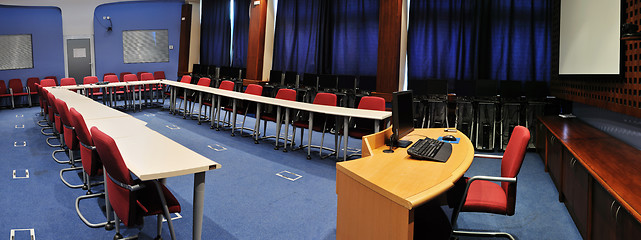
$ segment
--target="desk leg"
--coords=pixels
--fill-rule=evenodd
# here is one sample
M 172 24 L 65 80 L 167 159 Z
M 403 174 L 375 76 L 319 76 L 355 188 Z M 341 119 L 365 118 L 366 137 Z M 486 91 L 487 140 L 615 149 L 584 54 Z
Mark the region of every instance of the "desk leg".
M 202 101 L 202 92 L 199 92 L 199 106 L 198 121 L 198 125 L 201 125 L 201 117 Z
M 379 132 L 380 128 L 380 120 L 375 120 L 374 132 L 376 133 Z
M 347 159 L 347 150 L 348 132 L 348 121 L 349 117 L 345 116 L 343 116 L 343 134 L 344 132 L 343 139 L 343 161 L 346 161 Z M 338 152 L 337 154 L 338 157 Z M 336 150 L 338 151 L 338 149 Z
M 281 107 L 279 106 L 277 106 L 276 119 L 276 131 L 275 146 L 274 150 L 278 150 L 279 146 L 279 139 L 281 128 L 280 119 L 281 121 Z M 285 149 L 286 147 L 286 141 L 285 143 Z M 263 130 L 266 131 L 266 130 L 267 129 Z
M 258 144 L 259 130 L 260 124 L 261 106 L 260 102 L 256 102 L 257 108 L 255 116 L 256 122 L 255 120 L 254 135 L 254 143 L 257 144 Z
M 220 129 L 220 120 L 221 104 L 221 96 L 218 96 L 217 99 L 217 105 L 216 122 L 216 131 L 219 131 Z
M 202 236 L 203 211 L 204 207 L 205 178 L 206 172 L 200 172 L 194 174 L 194 185 L 193 208 L 193 237 L 192 239 L 196 240 L 200 240 Z
M 313 112 L 309 112 L 309 116 L 308 123 L 309 123 L 308 130 L 308 150 L 307 159 L 310 160 L 311 158 L 311 148 L 312 142 L 311 144 L 313 125 L 313 117 L 314 113 Z M 301 130 L 302 132 L 302 129 Z
M 229 114 L 232 114 L 232 121 L 231 125 L 232 129 L 231 136 L 235 136 L 235 129 L 237 117 L 236 111 L 237 109 L 237 101 L 234 97 L 233 102 L 232 113 Z
M 183 94 L 183 99 L 182 103 L 183 107 L 183 119 L 185 119 L 187 114 L 187 110 L 186 112 L 187 106 L 186 107 L 187 101 L 187 89 L 184 89 Z
M 215 97 L 212 93 L 211 98 L 210 115 L 210 129 L 213 129 L 214 127 L 214 112 L 215 104 L 214 106 L 216 95 Z
M 285 139 L 283 152 L 287 152 L 288 133 L 289 125 L 288 126 L 289 122 L 290 110 L 291 109 L 287 108 L 285 110 L 285 123 L 284 121 L 285 129 Z M 294 140 L 293 138 L 292 142 Z M 278 134 L 280 134 L 279 132 Z M 280 126 L 280 123 L 279 124 Z

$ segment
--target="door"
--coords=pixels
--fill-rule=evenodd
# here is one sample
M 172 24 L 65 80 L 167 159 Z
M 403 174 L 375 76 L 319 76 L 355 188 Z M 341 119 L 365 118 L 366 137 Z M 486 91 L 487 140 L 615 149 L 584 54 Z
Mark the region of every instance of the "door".
M 74 78 L 77 83 L 82 83 L 84 77 L 92 74 L 90 41 L 89 37 L 84 39 L 67 39 L 67 58 L 68 76 Z

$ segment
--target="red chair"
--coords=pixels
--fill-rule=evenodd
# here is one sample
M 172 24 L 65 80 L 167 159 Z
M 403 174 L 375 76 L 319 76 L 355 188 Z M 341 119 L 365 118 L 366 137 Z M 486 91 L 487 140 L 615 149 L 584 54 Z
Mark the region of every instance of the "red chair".
M 119 76 L 119 79 L 122 81 L 124 81 L 124 76 L 128 74 L 131 74 L 131 72 L 121 72 Z
M 351 119 L 348 126 L 348 136 L 360 139 L 364 136 L 375 133 L 375 120 L 369 119 Z M 358 109 L 370 110 L 381 111 L 385 111 L 385 100 L 380 97 L 369 96 L 365 96 L 360 99 L 358 106 Z M 362 154 L 351 154 L 347 157 L 359 156 Z M 339 135 L 343 135 L 343 131 L 341 128 L 339 131 Z M 341 140 L 339 137 L 339 146 L 341 146 Z M 378 127 L 381 129 L 381 126 Z
M 4 81 L 5 80 L 0 80 L 0 99 L 5 98 L 10 98 L 11 102 L 11 107 L 13 110 L 14 106 L 14 99 L 11 90 L 8 90 Z
M 70 161 L 62 161 L 56 158 L 55 154 L 59 152 L 65 152 L 64 146 L 64 142 L 63 131 L 64 131 L 60 117 L 57 104 L 59 104 L 55 97 L 52 93 L 48 92 L 48 107 L 49 111 L 50 121 L 53 126 L 54 132 L 53 136 L 46 139 L 46 143 L 51 147 L 57 147 L 61 148 L 53 151 L 51 155 L 54 161 L 58 163 L 65 164 L 70 163 Z M 54 144 L 50 143 L 50 139 L 58 139 L 61 144 Z
M 75 129 L 71 121 L 71 118 L 67 104 L 62 99 L 56 99 L 56 107 L 60 116 L 60 121 L 63 127 L 62 131 L 64 140 L 63 142 L 66 147 L 66 151 L 69 157 L 69 163 L 71 164 L 71 168 L 67 168 L 60 170 L 59 176 L 61 180 L 67 187 L 74 188 L 80 188 L 84 186 L 84 184 L 77 185 L 73 185 L 66 181 L 63 176 L 65 172 L 81 170 L 83 167 L 75 167 L 76 160 L 73 152 L 79 151 L 79 144 Z
M 517 177 L 523 162 L 530 137 L 530 133 L 528 129 L 522 126 L 516 126 L 513 131 L 503 156 L 487 155 L 475 155 L 475 157 L 502 159 L 501 164 L 501 177 L 477 176 L 460 180 L 465 183 L 465 189 L 458 207 L 454 209 L 452 216 L 453 235 L 472 235 L 495 236 L 505 236 L 511 239 L 515 239 L 509 233 L 503 232 L 481 232 L 467 231 L 456 229 L 457 218 L 460 212 L 481 212 L 498 214 L 512 216 L 515 212 L 516 197 Z M 495 183 L 497 180 L 500 184 Z
M 139 105 L 141 110 L 142 105 L 141 90 L 140 85 L 133 85 L 131 86 L 127 86 L 125 89 L 125 93 L 127 99 L 130 99 L 130 103 L 133 108 L 134 113 L 135 111 L 136 92 L 139 96 Z M 138 79 L 136 75 L 132 74 L 126 74 L 122 79 L 123 82 L 134 82 L 138 81 Z
M 55 84 L 55 86 L 59 86 L 59 83 L 56 76 L 47 76 L 43 78 L 46 79 L 50 79 L 54 80 Z
M 137 72 L 136 75 L 139 80 L 143 80 L 142 79 L 141 75 L 144 73 L 149 73 L 147 72 Z
M 107 86 L 107 91 L 106 91 L 109 96 L 109 105 L 113 107 L 117 107 L 117 103 L 116 103 L 118 95 L 119 96 L 123 96 L 125 92 L 124 91 L 124 87 L 111 87 Z M 120 82 L 117 75 L 113 74 L 108 74 L 103 77 L 103 82 L 112 83 L 116 83 Z
M 175 93 L 177 98 L 181 99 L 181 104 L 178 106 L 183 105 L 182 110 L 183 108 L 183 116 L 187 116 L 186 109 L 185 95 L 190 92 L 180 88 L 181 89 L 176 89 Z M 182 83 L 190 84 L 191 82 L 191 76 L 187 75 L 183 75 L 180 81 Z M 178 112 L 174 111 L 174 115 Z
M 217 96 L 216 105 L 217 103 L 216 122 L 216 131 L 220 131 L 220 116 L 221 106 L 226 106 L 229 104 L 223 104 L 222 102 L 223 100 L 228 101 L 228 99 L 224 99 L 220 96 Z M 234 82 L 226 80 L 225 80 L 220 83 L 220 84 L 218 88 L 224 90 L 233 91 L 235 86 Z M 226 124 L 231 125 L 231 123 L 223 121 L 223 125 Z M 212 126 L 211 126 L 213 129 L 213 122 L 212 120 Z
M 35 77 L 33 77 L 27 79 L 27 91 L 29 94 L 29 98 L 30 108 L 32 105 L 32 97 L 34 96 L 38 96 L 38 92 L 36 84 L 39 84 L 40 82 L 39 78 Z
M 161 214 L 167 219 L 172 239 L 176 239 L 170 214 L 171 213 L 181 212 L 181 208 L 179 203 L 172 193 L 162 184 L 158 180 L 146 181 L 134 180 L 113 138 L 112 138 L 95 127 L 91 127 L 91 135 L 108 177 L 106 184 L 109 197 L 109 202 L 115 213 L 115 220 L 116 234 L 114 239 L 123 238 L 119 231 L 120 219 L 126 227 L 141 224 L 143 216 L 157 215 L 158 227 L 158 235 L 156 239 L 160 239 L 162 217 Z
M 99 223 L 91 223 L 84 217 L 80 211 L 80 200 L 92 198 L 96 198 L 105 196 L 105 192 L 95 193 L 91 192 L 91 187 L 97 185 L 101 185 L 105 182 L 100 182 L 92 184 L 90 178 L 103 175 L 106 178 L 103 173 L 102 164 L 95 146 L 91 135 L 83 117 L 80 113 L 73 108 L 69 110 L 70 117 L 78 139 L 82 164 L 83 174 L 83 189 L 88 190 L 86 195 L 82 195 L 76 198 L 75 206 L 78 215 L 85 224 L 90 227 L 105 227 L 108 231 L 114 228 L 113 224 L 109 220 L 111 219 L 109 211 L 107 211 L 107 221 Z
M 243 122 L 240 129 L 242 137 L 242 130 L 249 130 L 254 133 L 251 135 L 255 135 L 256 129 L 245 128 L 244 126 L 247 114 L 251 111 L 255 112 L 256 107 L 254 102 L 248 101 L 237 100 L 237 105 L 236 112 L 232 113 L 233 111 L 233 106 L 227 106 L 222 109 L 226 111 L 225 115 L 226 117 L 228 112 L 229 114 L 230 112 L 228 122 L 231 122 L 231 114 L 242 114 L 243 116 Z M 255 84 L 249 84 L 243 93 L 260 96 L 262 95 L 262 86 Z M 236 127 L 232 125 L 232 129 L 231 136 L 235 136 L 235 131 Z M 249 110 L 253 108 L 255 110 Z
M 48 106 L 47 102 L 48 98 L 48 94 L 44 87 L 50 87 L 55 86 L 55 81 L 52 79 L 43 79 L 37 87 L 38 91 L 39 98 L 41 110 L 41 114 L 43 115 L 45 119 L 43 120 L 38 121 L 38 125 L 44 128 L 40 131 L 45 135 L 52 135 L 54 134 L 46 133 L 43 131 L 46 129 L 50 129 L 52 128 L 47 119 L 48 117 Z M 46 124 L 41 124 L 42 122 L 46 122 Z
M 295 137 L 296 128 L 301 128 L 301 142 L 298 148 L 292 150 L 301 149 L 307 147 L 308 151 L 307 159 L 311 159 L 310 148 L 319 148 L 319 154 L 321 158 L 325 158 L 337 152 L 337 150 L 324 147 L 323 145 L 324 141 L 324 135 L 327 130 L 329 130 L 328 121 L 332 126 L 333 124 L 332 118 L 328 118 L 325 114 L 313 113 L 313 119 L 312 130 L 315 131 L 322 132 L 321 142 L 320 146 L 311 145 L 312 132 L 308 133 L 308 145 L 302 145 L 303 138 L 304 134 L 304 130 L 309 128 L 309 123 L 308 119 L 301 119 L 293 123 L 293 134 Z M 313 104 L 325 105 L 330 106 L 336 106 L 337 100 L 337 95 L 330 93 L 317 93 L 314 100 L 313 99 Z M 322 150 L 324 149 L 334 152 L 333 153 L 325 156 L 322 155 Z M 335 139 L 335 146 L 338 147 L 338 139 L 336 134 Z M 295 143 L 292 141 L 292 145 Z
M 205 99 L 203 99 L 202 92 L 198 92 L 198 99 L 197 99 L 195 95 L 191 97 L 188 97 L 188 101 L 193 102 L 194 104 L 190 107 L 190 111 L 191 113 L 196 100 L 197 100 L 202 104 L 199 105 L 198 122 L 199 126 L 202 122 L 202 117 L 201 119 L 202 113 L 202 107 L 205 106 L 205 111 L 207 107 L 212 107 L 211 101 L 211 97 L 205 97 Z M 200 78 L 198 81 L 197 85 L 207 87 L 209 87 L 211 83 L 211 79 L 209 78 Z M 208 118 L 205 113 L 205 115 L 206 120 L 210 118 Z M 207 111 L 204 112 L 206 113 Z
M 86 90 L 88 90 L 88 95 L 93 98 L 96 96 L 100 96 L 101 97 L 103 96 L 103 92 L 100 91 L 100 88 L 91 88 Z M 87 76 L 83 78 L 83 84 L 95 84 L 99 82 L 98 78 L 95 76 Z M 104 103 L 104 98 L 102 98 L 102 99 Z
M 29 106 L 31 106 L 32 105 L 31 100 L 29 97 L 29 92 L 27 88 L 23 86 L 21 79 L 13 79 L 9 80 L 9 89 L 11 93 L 12 91 L 13 97 L 13 98 L 23 96 L 28 98 Z M 12 105 L 14 104 L 12 101 Z
M 272 112 L 265 112 L 261 113 L 260 120 L 263 120 L 264 126 L 263 137 L 260 139 L 272 138 L 276 138 L 275 150 L 279 150 L 279 146 L 280 132 L 273 136 L 265 136 L 267 128 L 267 122 L 270 121 L 275 123 L 281 126 L 281 120 L 276 118 L 278 114 Z M 280 99 L 292 101 L 296 101 L 297 94 L 296 90 L 283 88 L 279 89 L 275 97 L 275 98 Z M 285 122 L 285 128 L 289 128 L 290 123 L 292 119 L 288 116 Z M 285 143 L 284 145 L 285 147 L 290 140 L 285 135 Z M 285 113 L 279 109 L 276 111 L 281 111 L 281 115 Z M 286 146 L 283 151 L 287 152 Z
M 154 79 L 158 80 L 162 79 L 166 79 L 164 71 L 156 71 L 153 73 Z
M 147 103 L 147 99 L 149 99 L 149 101 L 152 101 L 153 93 L 160 88 L 155 84 L 146 84 L 148 85 L 144 85 L 143 89 L 146 96 L 145 99 L 145 104 L 149 104 Z M 145 72 L 142 72 L 139 77 L 140 81 L 144 81 L 155 80 L 153 74 Z
M 74 78 L 63 78 L 62 80 L 61 78 L 60 86 L 64 86 L 77 85 L 77 83 Z

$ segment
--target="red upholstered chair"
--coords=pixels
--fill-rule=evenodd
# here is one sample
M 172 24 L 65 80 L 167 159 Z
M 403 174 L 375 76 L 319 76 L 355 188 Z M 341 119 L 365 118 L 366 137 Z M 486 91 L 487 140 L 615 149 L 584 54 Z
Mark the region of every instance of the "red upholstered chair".
M 8 89 L 7 88 L 4 80 L 0 80 L 0 99 L 5 98 L 10 98 L 11 103 L 11 107 L 13 110 L 14 106 L 14 100 L 12 92 Z
M 80 200 L 105 196 L 105 192 L 94 193 L 91 191 L 91 187 L 104 184 L 103 182 L 99 182 L 92 184 L 90 180 L 94 177 L 103 175 L 102 163 L 97 152 L 91 135 L 83 117 L 76 109 L 72 108 L 69 111 L 72 124 L 75 130 L 77 138 L 80 144 L 79 144 L 83 173 L 83 189 L 88 190 L 87 194 L 77 197 L 75 202 L 77 214 L 86 225 L 90 227 L 104 227 L 109 230 L 113 229 L 113 224 L 109 222 L 110 218 L 110 212 L 107 213 L 107 221 L 99 223 L 91 223 L 84 217 L 80 211 Z
M 205 120 L 209 119 L 211 116 L 208 119 L 207 114 L 207 107 L 212 107 L 210 94 L 206 94 L 208 95 L 203 97 L 203 93 L 199 91 L 198 96 L 195 95 L 191 97 L 188 97 L 188 101 L 195 103 L 191 106 L 190 111 L 191 113 L 196 101 L 198 101 L 202 103 L 199 107 L 198 118 L 198 123 L 200 126 L 201 122 L 202 118 L 201 119 L 202 113 L 202 107 L 205 106 Z M 199 79 L 197 85 L 205 87 L 209 87 L 211 83 L 211 79 L 209 78 L 204 77 Z M 214 111 L 209 111 L 212 112 Z
M 63 176 L 65 172 L 81 170 L 83 167 L 75 167 L 76 158 L 73 153 L 79 150 L 79 144 L 75 129 L 71 121 L 71 117 L 66 102 L 60 99 L 56 99 L 56 107 L 58 110 L 60 116 L 60 120 L 63 128 L 64 146 L 66 146 L 66 151 L 69 157 L 69 163 L 71 164 L 71 168 L 66 168 L 61 170 L 59 175 L 61 180 L 67 187 L 74 188 L 79 188 L 84 186 L 84 184 L 76 185 L 71 184 L 65 180 Z
M 221 106 L 227 106 L 228 104 L 222 102 L 224 101 L 228 102 L 229 100 L 225 98 L 224 99 L 220 96 L 217 96 L 217 109 L 218 109 L 216 113 L 216 130 L 219 131 L 220 129 L 220 116 Z M 225 80 L 220 83 L 220 84 L 218 88 L 224 90 L 233 91 L 235 86 L 234 82 L 226 80 Z M 228 123 L 223 121 L 223 125 L 226 124 L 230 125 L 229 121 Z M 212 123 L 212 129 L 213 127 L 213 121 Z
M 156 71 L 153 73 L 154 79 L 158 80 L 162 79 L 166 79 L 164 71 Z
M 255 133 L 255 129 L 245 128 L 244 125 L 246 119 L 247 113 L 255 113 L 256 108 L 255 103 L 249 101 L 237 100 L 237 105 L 235 113 L 233 113 L 233 106 L 227 106 L 222 109 L 228 112 L 224 113 L 227 117 L 227 113 L 230 113 L 229 116 L 228 122 L 231 122 L 231 114 L 239 114 L 243 114 L 243 122 L 241 126 L 241 137 L 243 130 L 249 130 Z M 249 84 L 243 93 L 260 96 L 262 95 L 262 86 L 255 84 Z M 231 125 L 232 129 L 231 136 L 234 136 L 236 127 Z
M 46 79 L 50 79 L 54 80 L 55 84 L 56 87 L 57 85 L 58 87 L 59 83 L 56 76 L 47 76 L 43 78 Z
M 162 222 L 161 214 L 167 219 L 172 239 L 176 239 L 170 215 L 170 213 L 180 212 L 181 208 L 179 203 L 172 193 L 162 184 L 158 180 L 148 181 L 142 181 L 133 178 L 113 138 L 112 138 L 95 127 L 91 127 L 91 135 L 108 177 L 106 184 L 109 197 L 109 202 L 115 212 L 115 218 L 116 234 L 114 239 L 123 238 L 119 231 L 120 219 L 126 227 L 141 224 L 143 216 L 158 215 L 157 219 L 158 223 Z M 161 224 L 158 224 L 158 234 L 157 239 L 159 239 L 161 234 Z
M 275 123 L 279 125 L 281 124 L 281 119 L 277 119 L 277 114 L 273 112 L 265 112 L 261 113 L 260 120 L 263 120 L 264 126 L 263 137 L 260 139 L 270 138 L 274 138 L 276 139 L 275 150 L 279 149 L 278 143 L 280 136 L 276 138 L 280 133 L 273 136 L 266 136 L 267 122 L 270 121 Z M 296 101 L 297 93 L 295 89 L 280 88 L 274 98 L 292 101 Z M 292 119 L 290 117 L 288 122 L 285 122 L 285 128 L 288 128 Z M 281 110 L 281 118 L 285 114 L 285 110 Z M 285 142 L 284 147 L 289 140 L 286 135 Z M 285 146 L 284 151 L 286 152 L 287 148 Z
M 186 110 L 186 103 L 184 100 L 186 94 L 189 94 L 189 91 L 184 90 L 186 89 L 179 88 L 177 89 L 176 90 L 176 95 L 177 99 L 181 99 L 181 104 L 178 104 L 178 106 L 182 105 L 184 107 L 182 107 L 184 115 L 182 116 L 186 116 L 187 115 Z M 183 83 L 190 84 L 192 79 L 191 76 L 187 75 L 183 75 L 181 78 L 180 82 Z M 174 112 L 174 116 L 176 113 L 178 112 Z
M 526 150 L 530 137 L 530 133 L 528 129 L 522 126 L 516 126 L 513 131 L 503 156 L 485 155 L 475 155 L 475 157 L 492 158 L 496 158 L 501 159 L 501 177 L 477 176 L 463 179 L 466 184 L 462 199 L 452 215 L 453 235 L 482 235 L 497 236 L 501 235 L 514 239 L 509 233 L 501 232 L 479 232 L 467 231 L 456 229 L 456 222 L 460 212 L 484 212 L 512 216 L 515 212 L 516 197 L 517 177 L 524 159 Z M 500 184 L 495 183 L 497 180 Z
M 62 80 L 61 78 L 60 86 L 64 86 L 75 85 L 77 84 L 74 78 L 63 78 Z
M 110 95 L 109 98 L 109 102 L 110 106 L 114 107 L 118 106 L 117 105 L 118 96 L 123 96 L 125 92 L 124 91 L 124 87 L 111 87 L 107 86 L 107 94 Z M 120 82 L 117 75 L 113 74 L 105 74 L 103 78 L 103 82 L 112 83 L 116 83 Z
M 32 105 L 31 100 L 29 97 L 29 92 L 27 88 L 23 86 L 21 79 L 12 79 L 10 80 L 9 81 L 9 86 L 8 86 L 10 91 L 13 95 L 13 100 L 17 97 L 23 96 L 28 98 L 29 106 L 31 106 Z M 14 104 L 12 101 L 12 105 Z
M 29 99 L 30 107 L 32 106 L 33 96 L 37 96 L 38 94 L 38 92 L 36 84 L 39 84 L 40 82 L 39 78 L 35 77 L 33 77 L 27 79 L 27 91 L 29 94 Z
M 147 72 L 137 72 L 136 75 L 139 80 L 143 80 L 142 79 L 141 75 L 144 73 L 149 73 Z
M 304 134 L 304 130 L 309 128 L 309 123 L 308 119 L 301 119 L 294 121 L 293 126 L 293 134 L 295 137 L 296 128 L 301 128 L 301 142 L 298 148 L 294 149 L 295 150 L 301 149 L 307 147 L 319 148 L 319 155 L 323 158 L 327 157 L 331 155 L 323 156 L 321 150 L 326 149 L 335 153 L 337 152 L 336 149 L 332 149 L 323 147 L 324 137 L 325 132 L 329 129 L 328 122 L 333 125 L 332 118 L 327 118 L 327 115 L 318 113 L 314 113 L 314 117 L 313 121 L 312 130 L 322 132 L 321 145 L 319 146 L 311 145 L 311 133 L 308 133 L 308 145 L 302 145 Z M 330 106 L 336 106 L 337 102 L 337 95 L 330 93 L 317 93 L 313 101 L 313 104 L 325 105 Z M 335 136 L 335 146 L 338 147 L 338 140 Z M 306 159 L 311 159 L 309 152 Z M 292 145 L 295 143 L 292 141 Z
M 352 118 L 349 123 L 348 130 L 348 135 L 355 138 L 362 139 L 362 137 L 374 133 L 375 127 L 375 120 L 369 119 L 364 119 Z M 369 96 L 365 96 L 360 99 L 358 106 L 358 109 L 370 110 L 381 111 L 385 111 L 385 101 L 382 97 Z M 360 154 L 352 154 L 347 157 L 360 156 Z M 342 136 L 343 130 L 340 128 L 339 132 Z M 379 126 L 379 129 L 382 129 L 382 126 Z M 341 144 L 339 138 L 339 147 Z
M 50 92 L 48 92 L 48 101 L 49 107 L 48 105 L 50 119 L 49 119 L 53 126 L 54 132 L 54 136 L 46 138 L 46 143 L 51 147 L 57 147 L 61 148 L 53 151 L 51 155 L 54 160 L 58 163 L 65 164 L 69 163 L 69 161 L 62 161 L 56 158 L 55 154 L 59 152 L 65 152 L 64 145 L 64 138 L 63 136 L 64 132 L 58 109 L 59 109 L 57 105 L 59 104 L 54 95 Z M 58 139 L 61 144 L 53 144 L 48 141 L 54 139 Z
M 48 124 L 48 103 L 47 105 L 48 94 L 44 87 L 50 87 L 55 86 L 55 81 L 52 79 L 43 79 L 38 86 L 38 92 L 41 110 L 42 115 L 44 116 L 44 120 L 42 120 L 38 121 L 38 125 L 44 128 L 40 131 L 45 135 L 52 135 L 54 134 L 45 133 L 44 130 L 47 129 L 51 129 L 51 125 Z M 46 125 L 41 123 L 46 122 Z
M 100 96 L 101 97 L 103 96 L 103 92 L 100 91 L 100 88 L 91 88 L 86 90 L 88 90 L 88 95 L 93 98 Z M 99 82 L 98 78 L 95 76 L 87 76 L 83 78 L 83 84 L 95 84 Z M 104 103 L 104 98 L 102 98 L 102 99 Z
M 132 86 L 128 86 L 125 90 L 127 98 L 128 98 L 133 109 L 135 112 L 135 108 L 136 94 L 140 95 L 138 96 L 140 108 L 142 107 L 141 98 L 141 89 L 140 85 L 133 85 Z M 133 74 L 126 74 L 122 79 L 123 82 L 135 82 L 139 80 L 137 76 Z
M 119 76 L 119 79 L 122 81 L 124 81 L 124 76 L 128 74 L 131 74 L 131 72 L 121 72 Z

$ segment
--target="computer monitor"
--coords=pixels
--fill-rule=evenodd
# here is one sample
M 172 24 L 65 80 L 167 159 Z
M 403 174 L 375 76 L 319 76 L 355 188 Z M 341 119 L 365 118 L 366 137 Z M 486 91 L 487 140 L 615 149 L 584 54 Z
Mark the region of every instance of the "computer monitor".
M 338 89 L 345 90 L 355 90 L 356 86 L 356 76 L 348 75 L 338 75 L 337 77 L 338 85 Z
M 318 85 L 318 75 L 310 73 L 304 73 L 302 83 L 303 86 L 306 87 L 314 89 L 317 89 Z
M 359 76 L 358 85 L 359 90 L 363 91 L 374 92 L 376 91 L 376 76 Z
M 270 73 L 269 79 L 269 83 L 273 85 L 282 85 L 283 75 L 282 71 L 275 70 L 271 70 Z
M 405 147 L 409 146 L 413 142 L 404 140 L 399 140 L 414 130 L 414 126 L 413 99 L 413 94 L 411 90 L 406 91 L 393 92 L 392 107 L 392 128 L 393 132 L 390 138 L 390 146 L 391 148 L 395 146 L 401 147 Z
M 285 72 L 284 85 L 285 85 L 289 87 L 296 87 L 297 83 L 298 73 L 293 71 L 287 71 Z
M 337 87 L 337 80 L 336 76 L 332 75 L 322 74 L 323 75 L 319 75 L 318 86 L 318 87 L 320 91 L 327 90 L 335 90 Z

